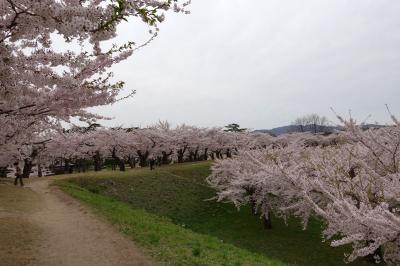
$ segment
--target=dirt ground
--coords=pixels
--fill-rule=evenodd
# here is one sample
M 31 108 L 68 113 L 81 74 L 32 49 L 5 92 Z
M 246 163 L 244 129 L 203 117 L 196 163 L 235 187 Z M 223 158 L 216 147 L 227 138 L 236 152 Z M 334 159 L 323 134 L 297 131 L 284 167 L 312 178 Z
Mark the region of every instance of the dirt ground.
M 156 265 L 153 261 L 136 247 L 134 243 L 115 230 L 111 225 L 95 214 L 89 209 L 51 185 L 51 180 L 47 177 L 31 179 L 26 182 L 25 188 L 15 187 L 8 181 L 0 180 L 0 266 L 22 265 L 59 266 L 121 265 Z
M 0 265 L 24 265 L 35 264 L 35 242 L 40 235 L 40 228 L 29 219 L 30 215 L 39 210 L 42 203 L 40 197 L 35 193 L 28 189 L 23 189 L 15 187 L 9 182 L 0 181 Z

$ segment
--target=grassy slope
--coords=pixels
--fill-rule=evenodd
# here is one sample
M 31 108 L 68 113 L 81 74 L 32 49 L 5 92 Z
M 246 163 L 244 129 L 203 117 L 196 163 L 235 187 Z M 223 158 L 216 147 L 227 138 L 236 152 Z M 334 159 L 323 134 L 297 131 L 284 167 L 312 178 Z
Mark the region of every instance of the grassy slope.
M 264 256 L 297 265 L 343 265 L 343 254 L 346 250 L 342 248 L 333 248 L 321 243 L 321 224 L 312 220 L 307 231 L 302 231 L 299 223 L 293 220 L 286 226 L 281 220 L 273 219 L 273 230 L 264 230 L 258 217 L 251 216 L 249 208 L 243 208 L 239 212 L 230 204 L 219 203 L 205 200 L 212 197 L 216 194 L 205 184 L 204 179 L 209 173 L 210 162 L 174 165 L 160 168 L 152 172 L 146 169 L 129 171 L 124 173 L 107 171 L 99 173 L 90 173 L 82 175 L 74 175 L 73 183 L 85 188 L 94 193 L 89 194 L 83 191 L 78 193 L 97 198 L 90 203 L 100 209 L 108 200 L 95 194 L 101 194 L 128 203 L 135 213 L 140 208 L 159 217 L 166 217 L 174 223 L 198 233 L 212 236 L 222 241 Z M 204 256 L 193 256 L 197 253 L 204 254 L 203 244 L 195 244 L 194 248 L 189 244 L 192 248 L 192 257 L 199 258 Z M 198 265 L 225 265 L 220 261 L 208 260 Z M 161 245 L 181 246 L 181 240 L 172 240 Z M 110 218 L 120 217 L 117 212 L 108 213 L 104 213 Z M 161 236 L 154 236 L 156 242 L 169 236 L 165 234 Z M 367 265 L 363 260 L 348 265 Z M 136 229 L 132 234 L 135 240 L 140 231 Z M 231 257 L 228 261 L 240 261 L 240 259 Z M 69 190 L 77 193 L 76 188 Z M 253 255 L 254 260 L 260 256 Z M 94 203 L 101 200 L 101 204 Z M 152 246 L 145 241 L 147 246 Z M 118 224 L 118 221 L 112 221 Z
M 144 210 L 134 209 L 129 205 L 119 201 L 114 200 L 108 197 L 92 193 L 74 184 L 60 180 L 56 182 L 64 191 L 95 208 L 100 213 L 105 216 L 124 233 L 146 248 L 148 252 L 166 265 L 233 265 L 261 265 L 284 266 L 285 264 L 245 250 L 236 247 L 230 244 L 223 243 L 218 239 L 214 237 L 197 233 L 171 222 L 171 220 L 165 217 L 160 217 L 149 213 Z

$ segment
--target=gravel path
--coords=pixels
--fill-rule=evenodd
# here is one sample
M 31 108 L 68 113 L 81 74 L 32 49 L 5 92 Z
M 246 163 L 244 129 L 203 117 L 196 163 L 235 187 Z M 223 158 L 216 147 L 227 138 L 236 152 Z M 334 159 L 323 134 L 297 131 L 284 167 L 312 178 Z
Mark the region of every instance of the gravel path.
M 8 207 L 3 207 L 4 201 L 0 203 L 0 221 L 7 218 L 9 222 L 11 217 L 16 221 L 20 220 L 24 222 L 28 231 L 13 232 L 12 238 L 23 239 L 29 234 L 29 240 L 22 241 L 24 246 L 23 250 L 27 250 L 24 262 L 18 261 L 18 243 L 16 248 L 9 244 L 8 249 L 14 249 L 14 252 L 2 251 L 9 254 L 7 265 L 73 266 L 89 266 L 93 265 L 98 266 L 114 265 L 118 266 L 129 265 L 155 265 L 153 261 L 136 247 L 134 243 L 115 230 L 110 224 L 95 214 L 89 209 L 51 185 L 48 178 L 38 178 L 30 181 L 25 188 L 11 188 L 7 185 L 1 185 L 0 193 L 8 190 L 20 195 L 17 200 L 9 200 Z M 11 219 L 11 224 L 5 226 L 10 228 L 16 228 Z M 28 208 L 32 203 L 32 209 Z M 19 205 L 23 206 L 22 210 Z

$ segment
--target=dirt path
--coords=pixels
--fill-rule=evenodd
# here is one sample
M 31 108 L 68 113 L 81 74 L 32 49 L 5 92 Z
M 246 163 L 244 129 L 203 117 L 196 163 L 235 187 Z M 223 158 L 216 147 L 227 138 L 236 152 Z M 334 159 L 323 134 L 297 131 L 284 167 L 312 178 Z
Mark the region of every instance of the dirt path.
M 27 188 L 11 188 L 4 185 L 0 187 L 0 194 L 5 190 L 19 194 L 18 200 L 9 200 L 6 204 L 0 200 L 0 223 L 8 219 L 10 225 L 4 225 L 3 231 L 7 232 L 7 227 L 15 228 L 13 221 L 19 221 L 25 224 L 19 225 L 28 229 L 16 231 L 8 238 L 20 239 L 27 238 L 21 241 L 23 248 L 8 247 L 8 264 L 3 265 L 10 265 L 73 266 L 77 265 L 81 266 L 124 265 L 155 265 L 150 259 L 141 253 L 131 240 L 126 238 L 105 221 L 96 215 L 88 208 L 63 193 L 53 186 L 49 186 L 50 182 L 47 178 L 39 178 L 27 184 Z M 18 255 L 21 251 L 25 251 L 23 261 L 18 261 Z M 7 206 L 2 209 L 2 205 L 11 205 L 15 206 Z

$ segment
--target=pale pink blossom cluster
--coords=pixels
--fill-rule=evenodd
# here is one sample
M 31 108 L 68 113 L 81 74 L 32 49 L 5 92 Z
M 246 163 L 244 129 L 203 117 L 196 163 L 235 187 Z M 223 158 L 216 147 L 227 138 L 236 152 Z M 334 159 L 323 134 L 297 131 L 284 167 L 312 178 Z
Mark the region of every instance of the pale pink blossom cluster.
M 305 228 L 310 217 L 315 216 L 322 218 L 325 224 L 324 237 L 332 240 L 332 246 L 351 244 L 353 248 L 352 254 L 347 255 L 347 261 L 352 261 L 358 257 L 368 256 L 383 260 L 389 265 L 400 265 L 400 170 L 400 126 L 397 122 L 394 126 L 377 129 L 363 130 L 352 121 L 347 122 L 343 120 L 347 131 L 343 133 L 326 137 L 316 136 L 309 138 L 304 134 L 288 135 L 286 139 L 277 140 L 265 148 L 252 150 L 244 149 L 232 158 L 218 161 L 214 164 L 212 174 L 207 181 L 218 191 L 217 200 L 230 200 L 238 206 L 250 203 L 266 218 L 271 211 L 278 216 L 285 218 L 292 215 L 302 218 Z
M 100 117 L 89 112 L 85 108 L 114 103 L 124 82 L 112 82 L 109 67 L 129 57 L 138 46 L 131 42 L 121 45 L 115 45 L 106 51 L 103 41 L 113 41 L 118 24 L 130 17 L 138 17 L 152 29 L 165 18 L 163 14 L 166 10 L 174 9 L 178 12 L 185 12 L 186 3 L 179 5 L 173 0 L 121 0 L 116 1 L 100 0 L 0 0 L 0 157 L 5 156 L 12 150 L 29 141 L 46 129 L 51 128 L 60 129 L 60 123 L 65 122 L 69 123 L 72 117 L 89 122 Z M 61 45 L 53 40 L 56 34 L 65 42 Z

